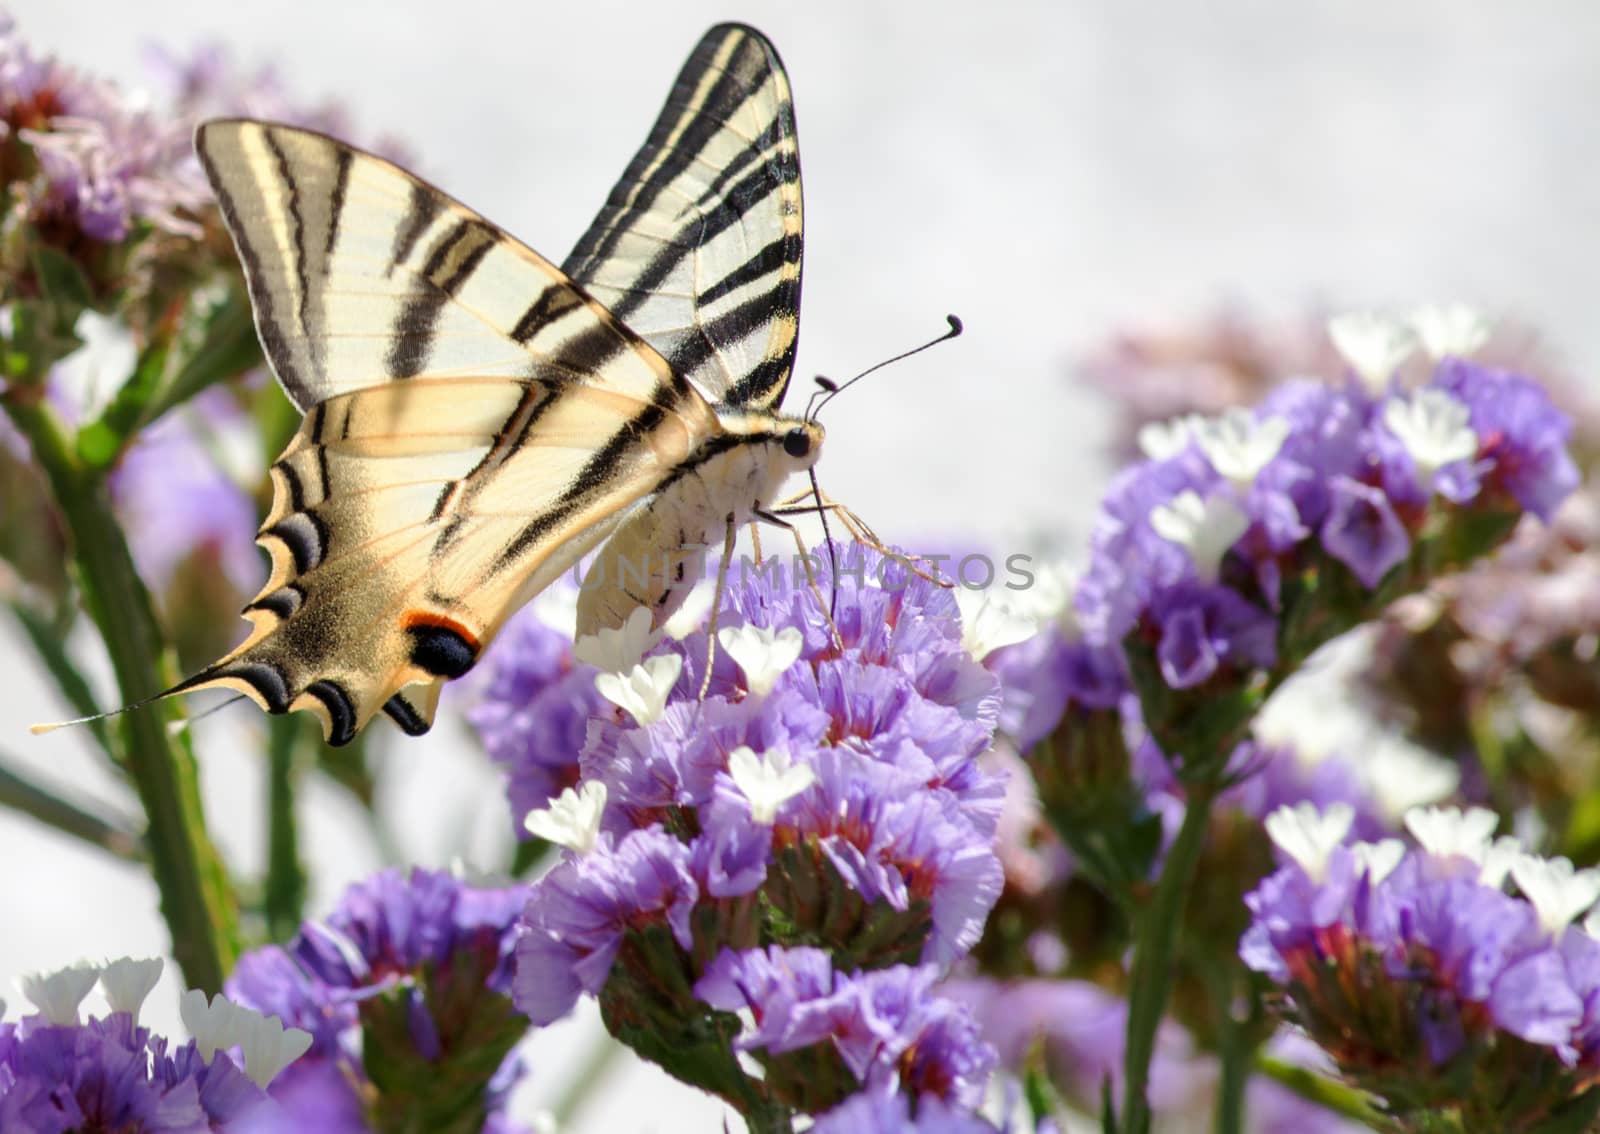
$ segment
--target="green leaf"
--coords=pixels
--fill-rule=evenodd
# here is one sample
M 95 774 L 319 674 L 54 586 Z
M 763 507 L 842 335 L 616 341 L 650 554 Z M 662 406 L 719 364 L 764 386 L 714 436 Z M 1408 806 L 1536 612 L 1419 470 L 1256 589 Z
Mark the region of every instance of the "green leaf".
M 43 300 L 19 299 L 9 304 L 12 327 L 3 357 L 5 377 L 19 385 L 42 387 L 45 376 L 53 365 L 83 345 L 73 329 L 73 323 L 60 328 L 53 304 Z
M 59 831 L 125 860 L 143 865 L 145 861 L 142 836 L 132 818 L 108 813 L 111 808 L 72 800 L 69 793 L 39 783 L 13 769 L 14 761 L 0 757 L 0 804 L 25 814 Z
M 75 325 L 78 316 L 85 309 L 95 305 L 93 290 L 86 274 L 75 260 L 56 249 L 44 244 L 35 244 L 31 250 L 31 257 L 40 294 L 51 303 L 67 328 Z
M 134 370 L 98 419 L 80 429 L 76 446 L 79 458 L 91 468 L 104 469 L 114 463 L 138 430 L 216 382 L 233 378 L 260 364 L 261 356 L 247 300 L 233 287 L 218 283 L 192 293 L 172 332 L 155 338 L 141 351 Z
M 146 420 L 152 420 L 214 384 L 240 376 L 264 363 L 249 301 L 236 286 L 218 285 L 196 291 L 184 315 L 175 349 L 174 365 L 170 367 L 156 398 L 149 407 Z
M 444 967 L 426 966 L 414 985 L 410 980 L 361 1003 L 362 1064 L 378 1096 L 370 1104 L 369 1121 L 380 1134 L 479 1134 L 487 1116 L 486 1088 L 511 1048 L 527 1033 L 529 1021 L 514 1008 L 510 998 L 485 990 L 487 974 L 458 955 Z M 418 995 L 439 1039 L 439 1056 L 431 1059 L 417 1049 L 413 997 Z
M 1048 1074 L 1046 1062 L 1045 1046 L 1042 1040 L 1036 1042 L 1028 1052 L 1024 1065 L 1021 1080 L 1022 1093 L 1035 1127 L 1044 1119 L 1059 1120 L 1067 1110 L 1067 1105 Z

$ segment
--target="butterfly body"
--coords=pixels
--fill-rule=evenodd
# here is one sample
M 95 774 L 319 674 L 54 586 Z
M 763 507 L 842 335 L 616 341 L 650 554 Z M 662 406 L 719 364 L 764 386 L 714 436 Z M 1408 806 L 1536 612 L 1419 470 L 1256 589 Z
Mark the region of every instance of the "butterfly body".
M 798 319 L 801 213 L 798 159 L 787 81 L 772 45 L 752 29 L 725 24 L 709 31 L 686 63 L 650 135 L 564 267 L 559 268 L 452 198 L 389 162 L 308 130 L 246 119 L 206 122 L 195 143 L 244 266 L 262 345 L 277 377 L 306 418 L 271 472 L 275 499 L 257 538 L 272 558 L 269 580 L 245 612 L 253 631 L 238 648 L 169 692 L 230 687 L 272 712 L 308 710 L 319 716 L 330 743 L 346 743 L 380 709 L 413 734 L 429 728 L 441 683 L 469 670 L 511 613 L 600 545 L 579 601 L 579 634 L 617 625 L 645 605 L 659 627 L 693 585 L 705 546 L 773 501 L 783 480 L 818 459 L 822 427 L 778 410 L 791 372 Z
M 817 423 L 750 411 L 724 410 L 718 413 L 721 431 L 675 468 L 668 481 L 612 534 L 584 577 L 578 600 L 578 624 L 590 631 L 619 628 L 637 607 L 650 608 L 657 629 L 675 612 L 702 576 L 706 550 L 719 543 L 729 529 L 753 520 L 757 511 L 775 502 L 781 485 L 792 475 L 810 468 L 820 454 L 824 431 Z

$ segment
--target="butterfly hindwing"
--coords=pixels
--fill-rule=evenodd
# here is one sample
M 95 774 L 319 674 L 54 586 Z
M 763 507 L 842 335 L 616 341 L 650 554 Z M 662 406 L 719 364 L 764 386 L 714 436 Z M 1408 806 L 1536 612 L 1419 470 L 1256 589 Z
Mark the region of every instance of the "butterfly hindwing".
M 788 80 L 775 49 L 759 31 L 727 23 L 706 33 L 681 71 L 650 134 L 610 194 L 606 204 L 563 265 L 566 271 L 716 402 L 769 410 L 781 402 L 794 361 L 801 285 L 802 205 L 797 136 Z

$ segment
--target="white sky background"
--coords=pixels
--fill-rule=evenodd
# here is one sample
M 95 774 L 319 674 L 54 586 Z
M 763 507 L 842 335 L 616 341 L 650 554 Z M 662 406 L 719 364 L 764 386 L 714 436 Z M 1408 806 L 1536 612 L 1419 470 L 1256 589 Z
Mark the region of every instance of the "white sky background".
M 682 59 L 710 23 L 736 17 L 764 29 L 782 52 L 795 90 L 806 192 L 806 281 L 797 390 L 819 371 L 839 378 L 938 331 L 948 310 L 966 319 L 966 337 L 866 382 L 831 407 L 823 483 L 893 541 L 936 535 L 1039 540 L 1075 550 L 1107 472 L 1097 453 L 1105 411 L 1071 382 L 1069 361 L 1116 329 L 1199 315 L 1230 299 L 1274 311 L 1464 299 L 1533 324 L 1577 375 L 1600 365 L 1600 125 L 1600 8 L 1580 0 L 1507 5 L 1441 0 L 1180 3 L 1049 2 L 554 4 L 216 3 L 31 1 L 12 6 L 27 39 L 86 67 L 138 84 L 142 44 L 224 39 L 248 62 L 276 61 L 296 93 L 346 102 L 364 135 L 393 132 L 412 146 L 422 173 L 558 261 L 567 252 L 648 128 Z M 1 982 L 26 969 L 165 947 L 151 884 L 9 814 L 0 818 Z M 464 844 L 487 856 L 502 839 L 494 776 L 445 724 L 432 738 L 389 748 L 391 823 L 412 859 L 440 865 Z M 249 714 L 238 710 L 200 736 L 209 809 L 227 853 L 246 870 L 260 861 L 259 776 Z M 703 1131 L 717 1128 L 715 1109 L 648 1070 L 615 1071 L 581 1118 L 580 1130 Z M 72 735 L 30 739 L 25 723 L 60 711 L 26 662 L 0 693 L 0 752 L 117 796 Z M 319 883 L 314 912 L 378 862 L 333 792 L 311 793 L 306 820 Z M 582 1048 L 567 1030 L 533 1048 L 536 1090 L 549 1091 Z M 177 1028 L 170 979 L 151 1002 L 152 1022 Z

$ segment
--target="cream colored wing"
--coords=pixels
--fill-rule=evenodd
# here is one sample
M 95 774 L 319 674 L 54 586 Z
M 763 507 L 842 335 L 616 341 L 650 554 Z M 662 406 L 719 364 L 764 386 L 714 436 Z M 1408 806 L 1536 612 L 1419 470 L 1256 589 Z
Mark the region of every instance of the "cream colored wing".
M 262 342 L 284 387 L 308 412 L 299 432 L 273 468 L 274 504 L 258 538 L 272 556 L 271 578 L 246 613 L 254 630 L 243 645 L 169 693 L 221 685 L 243 692 L 269 711 L 313 710 L 332 743 L 345 743 L 382 707 L 411 733 L 428 728 L 439 682 L 465 673 L 508 615 L 610 530 L 627 507 L 651 492 L 720 428 L 708 403 L 649 347 L 549 263 L 449 197 L 392 164 L 314 133 L 254 121 L 203 124 L 196 141 L 245 267 Z
M 742 25 L 723 24 L 709 30 L 686 61 L 649 135 L 563 268 L 716 403 L 771 410 L 781 402 L 792 370 L 799 316 L 802 245 L 802 200 L 797 135 L 788 79 L 775 48 L 759 31 Z
M 611 531 L 626 509 L 683 461 L 707 423 L 671 414 L 636 439 L 625 431 L 644 406 L 621 395 L 568 383 L 458 378 L 423 379 L 340 395 L 315 407 L 271 473 L 276 495 L 259 540 L 272 556 L 271 578 L 245 612 L 254 630 L 241 646 L 172 692 L 220 685 L 243 692 L 271 713 L 307 709 L 321 717 L 329 743 L 345 743 L 381 708 L 411 733 L 427 730 L 437 683 L 460 676 L 472 666 L 507 617 Z M 596 455 L 615 453 L 599 471 Z

